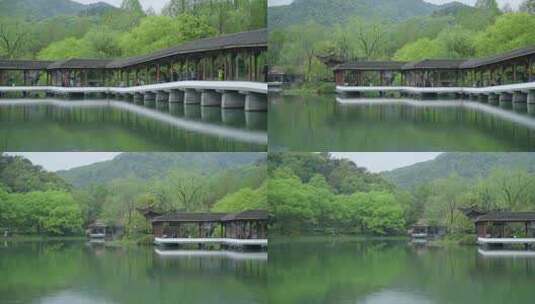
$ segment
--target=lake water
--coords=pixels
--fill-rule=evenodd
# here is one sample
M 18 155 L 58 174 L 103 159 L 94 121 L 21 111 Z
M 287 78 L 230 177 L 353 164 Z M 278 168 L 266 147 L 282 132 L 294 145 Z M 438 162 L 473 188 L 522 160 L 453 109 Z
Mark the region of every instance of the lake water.
M 442 100 L 431 100 L 367 99 L 337 100 L 335 94 L 325 96 L 272 96 L 270 100 L 269 118 L 270 150 L 277 151 L 402 151 L 410 152 L 419 151 L 535 151 L 535 105 L 517 104 L 510 103 L 499 105 L 484 104 L 474 101 Z
M 158 251 L 152 247 L 112 248 L 78 242 L 38 242 L 10 243 L 0 242 L 0 303 L 5 304 L 25 303 L 54 304 L 139 304 L 154 303 L 165 304 L 169 303 L 206 304 L 244 304 L 267 303 L 267 253 L 224 252 L 204 251 Z
M 410 246 L 406 241 L 390 241 L 336 240 L 335 239 L 308 239 L 271 242 L 269 254 L 269 294 L 271 303 L 315 304 L 353 303 L 360 304 L 500 304 L 508 303 L 523 304 L 534 303 L 535 295 L 535 258 L 485 257 L 478 252 L 477 247 L 435 248 Z
M 16 100 L 0 99 L 0 151 L 178 151 L 213 152 L 222 151 L 267 151 L 267 113 L 247 112 L 238 109 L 224 110 L 218 107 L 203 107 L 196 105 L 170 104 L 166 102 L 151 102 L 144 104 L 135 104 L 131 102 L 108 100 L 58 100 L 54 99 Z

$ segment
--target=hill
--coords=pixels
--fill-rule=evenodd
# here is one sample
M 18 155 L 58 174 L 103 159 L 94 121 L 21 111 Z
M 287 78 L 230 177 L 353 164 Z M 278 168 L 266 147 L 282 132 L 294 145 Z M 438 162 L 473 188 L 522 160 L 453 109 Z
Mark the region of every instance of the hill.
M 11 156 L 0 153 L 0 191 L 3 190 L 10 192 L 22 192 L 20 193 L 35 191 L 62 190 L 68 190 L 72 187 L 66 183 L 63 179 L 53 172 L 47 172 L 41 167 L 33 164 L 26 158 L 19 156 Z
M 288 5 L 269 7 L 268 16 L 268 23 L 270 28 L 281 27 L 298 24 L 302 24 L 312 20 L 322 25 L 329 26 L 338 23 L 342 23 L 353 17 L 361 17 L 368 20 L 381 20 L 399 22 L 417 16 L 424 16 L 431 15 L 433 12 L 453 7 L 457 9 L 463 5 L 457 2 L 440 5 L 436 5 L 420 0 L 332 0 L 328 1 L 320 0 L 297 0 Z
M 214 172 L 221 169 L 236 167 L 252 164 L 265 158 L 265 154 L 259 153 L 123 153 L 111 160 L 90 165 L 57 172 L 57 174 L 61 176 L 75 187 L 82 187 L 94 184 L 103 184 L 119 178 L 129 177 L 129 176 L 147 180 L 153 178 L 166 176 L 170 170 L 175 169 L 191 170 L 203 172 Z
M 37 20 L 44 19 L 61 15 L 77 15 L 83 12 L 93 12 L 97 11 L 101 12 L 110 9 L 116 9 L 115 7 L 103 2 L 86 5 L 70 0 L 0 0 L 0 16 L 18 16 L 30 20 Z
M 531 172 L 535 171 L 535 153 L 445 153 L 438 156 L 436 159 L 424 162 L 382 173 L 386 179 L 402 188 L 409 189 L 421 184 L 429 182 L 433 180 L 446 177 L 454 173 L 464 177 L 471 178 L 488 175 L 493 168 L 522 168 Z

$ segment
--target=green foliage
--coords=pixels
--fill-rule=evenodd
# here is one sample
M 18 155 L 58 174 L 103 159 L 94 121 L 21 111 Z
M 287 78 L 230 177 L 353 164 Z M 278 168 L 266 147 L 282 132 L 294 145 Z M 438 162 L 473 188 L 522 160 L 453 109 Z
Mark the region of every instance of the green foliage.
M 162 16 L 150 16 L 143 19 L 138 27 L 134 28 L 128 33 L 121 37 L 120 44 L 125 56 L 145 54 L 182 43 L 186 41 L 207 37 L 211 36 L 215 34 L 215 30 L 209 26 L 204 18 L 192 16 L 193 15 L 184 14 L 174 18 Z
M 496 22 L 480 34 L 475 40 L 476 49 L 479 56 L 485 56 L 501 52 L 505 52 L 513 49 L 535 44 L 535 35 L 533 35 L 533 28 L 535 28 L 535 16 L 525 13 L 514 13 L 512 14 L 506 14 L 497 18 Z
M 369 173 L 364 169 L 347 160 L 331 159 L 328 154 L 301 153 L 271 153 L 269 157 L 268 168 L 270 173 L 268 199 L 270 210 L 274 214 L 275 223 L 273 229 L 278 230 L 282 233 L 297 233 L 317 230 L 322 231 L 332 230 L 342 232 L 354 232 L 374 234 L 395 234 L 401 232 L 405 222 L 404 218 L 406 206 L 401 203 L 409 204 L 406 198 L 402 198 L 393 192 L 391 186 L 377 175 Z
M 0 207 L 2 214 L 1 222 L 7 228 L 26 233 L 40 233 L 60 235 L 79 234 L 82 230 L 82 220 L 80 208 L 69 193 L 56 191 L 17 193 L 12 194 L 0 193 L 4 198 Z
M 267 197 L 267 183 L 265 183 L 257 189 L 245 188 L 240 189 L 236 192 L 228 194 L 222 199 L 217 202 L 212 209 L 212 211 L 217 212 L 237 212 L 249 210 L 268 210 Z
M 521 4 L 520 9 L 520 11 L 532 14 L 535 14 L 535 0 L 526 0 Z
M 44 191 L 53 190 L 69 190 L 70 186 L 61 178 L 56 175 L 56 174 L 44 171 L 40 166 L 35 166 L 28 160 L 19 156 L 14 156 L 4 155 L 0 153 L 0 184 L 5 191 L 16 192 Z

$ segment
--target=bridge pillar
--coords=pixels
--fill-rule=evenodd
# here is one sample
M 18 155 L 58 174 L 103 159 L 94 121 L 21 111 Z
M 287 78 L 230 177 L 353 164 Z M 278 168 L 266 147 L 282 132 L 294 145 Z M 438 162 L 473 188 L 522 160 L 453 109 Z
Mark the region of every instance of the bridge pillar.
M 484 94 L 479 94 L 478 98 L 479 102 L 486 103 L 488 102 L 488 95 Z
M 488 99 L 489 103 L 493 104 L 497 104 L 499 101 L 499 95 L 494 93 L 490 93 Z
M 133 99 L 134 103 L 139 103 L 143 102 L 144 98 L 144 95 L 140 93 L 134 93 L 134 95 Z
M 525 93 L 518 91 L 513 93 L 513 97 L 512 99 L 514 103 L 523 103 L 527 102 L 527 95 Z
M 182 91 L 178 90 L 171 90 L 169 94 L 169 102 L 172 103 L 183 103 L 184 101 L 184 94 Z
M 132 102 L 134 98 L 134 94 L 132 93 L 126 93 L 125 96 L 125 100 L 129 102 Z
M 500 92 L 499 102 L 502 103 L 507 102 L 511 102 L 512 100 L 512 94 L 506 92 L 502 92 L 501 94 Z
M 245 111 L 266 111 L 267 109 L 267 95 L 260 94 L 251 92 L 248 92 L 245 99 Z
M 201 94 L 195 90 L 193 89 L 186 89 L 184 95 L 184 104 L 199 104 L 201 101 Z
M 528 93 L 527 103 L 531 104 L 535 104 L 535 90 L 530 90 Z
M 203 90 L 201 94 L 201 106 L 221 106 L 221 100 L 222 98 L 220 94 L 212 90 Z
M 154 101 L 155 99 L 155 94 L 152 92 L 145 92 L 144 95 L 144 101 Z
M 221 107 L 224 109 L 228 109 L 237 108 L 243 109 L 245 106 L 245 96 L 237 92 L 229 91 L 226 91 L 222 92 L 222 103 Z
M 156 95 L 156 101 L 159 102 L 168 102 L 169 100 L 169 93 L 162 91 L 158 91 Z

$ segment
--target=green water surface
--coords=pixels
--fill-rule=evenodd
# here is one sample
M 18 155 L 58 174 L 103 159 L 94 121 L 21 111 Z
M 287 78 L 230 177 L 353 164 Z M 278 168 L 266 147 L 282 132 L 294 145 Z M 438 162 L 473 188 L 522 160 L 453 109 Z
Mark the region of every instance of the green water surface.
M 483 257 L 475 247 L 441 248 L 409 245 L 407 241 L 355 240 L 339 240 L 326 238 L 309 240 L 290 240 L 270 243 L 268 279 L 270 303 L 319 304 L 333 303 L 372 304 L 522 304 L 534 303 L 535 295 L 535 258 L 502 257 L 496 258 Z
M 267 147 L 267 113 L 248 113 L 242 110 L 223 110 L 217 107 L 201 107 L 197 105 L 187 105 L 151 102 L 146 104 L 135 104 L 122 101 L 95 101 L 87 100 L 77 101 L 55 100 L 9 100 L 1 99 L 0 104 L 0 151 L 172 151 L 216 152 L 221 151 L 265 151 Z
M 188 255 L 184 256 L 166 256 L 158 254 L 153 247 L 111 248 L 96 244 L 91 245 L 80 242 L 38 242 L 12 243 L 1 241 L 0 246 L 0 304 L 29 303 L 52 304 L 142 304 L 155 303 L 216 304 L 244 304 L 267 303 L 267 260 L 241 258 L 235 259 L 219 256 Z
M 434 151 L 465 151 L 469 152 L 482 151 L 535 151 L 535 113 L 535 105 L 517 104 L 510 103 L 501 105 L 481 104 L 471 101 L 441 101 L 437 100 L 423 101 L 380 100 L 376 99 L 360 100 L 351 100 L 355 103 L 338 103 L 335 95 L 321 96 L 272 96 L 270 100 L 269 119 L 269 148 L 273 151 L 363 151 L 374 152 L 391 151 L 395 152 Z

